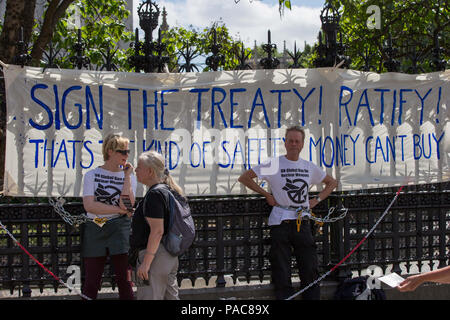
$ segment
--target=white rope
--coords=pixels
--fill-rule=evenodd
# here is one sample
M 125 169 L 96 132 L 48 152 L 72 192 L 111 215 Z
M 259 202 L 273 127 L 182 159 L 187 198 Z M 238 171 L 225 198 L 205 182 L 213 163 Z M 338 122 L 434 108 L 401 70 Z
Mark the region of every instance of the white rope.
M 301 290 L 286 299 L 286 300 L 290 300 L 294 298 L 310 288 L 315 285 L 321 281 L 337 268 L 344 262 L 345 262 L 350 255 L 361 245 L 371 234 L 389 211 L 391 207 L 396 200 L 399 195 L 400 191 L 402 190 L 403 186 L 401 186 L 399 190 L 397 192 L 395 196 L 384 212 L 377 221 L 374 225 L 358 244 L 353 248 L 347 256 L 346 256 L 337 264 L 326 273 L 311 283 Z

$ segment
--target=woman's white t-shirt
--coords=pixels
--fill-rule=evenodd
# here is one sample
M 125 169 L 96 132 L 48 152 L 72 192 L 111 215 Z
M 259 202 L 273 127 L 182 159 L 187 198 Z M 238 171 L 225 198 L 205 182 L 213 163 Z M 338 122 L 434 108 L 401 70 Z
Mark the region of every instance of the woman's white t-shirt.
M 84 177 L 83 196 L 94 196 L 96 201 L 111 205 L 118 206 L 124 182 L 124 171 L 112 172 L 99 167 L 98 167 L 87 172 Z M 87 212 L 87 216 L 93 219 L 97 217 L 107 218 L 109 219 L 119 217 L 119 213 L 98 216 L 92 213 Z M 131 185 L 134 194 L 136 194 L 137 183 L 135 175 L 131 175 Z

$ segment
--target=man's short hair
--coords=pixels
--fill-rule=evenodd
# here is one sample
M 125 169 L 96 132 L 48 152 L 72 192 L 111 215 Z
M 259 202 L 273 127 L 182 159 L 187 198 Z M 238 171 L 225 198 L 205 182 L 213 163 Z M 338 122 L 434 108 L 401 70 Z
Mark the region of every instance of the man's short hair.
M 292 126 L 286 129 L 285 137 L 285 139 L 290 131 L 294 131 L 301 132 L 303 137 L 303 142 L 305 138 L 305 132 L 303 128 L 297 125 L 293 126 Z

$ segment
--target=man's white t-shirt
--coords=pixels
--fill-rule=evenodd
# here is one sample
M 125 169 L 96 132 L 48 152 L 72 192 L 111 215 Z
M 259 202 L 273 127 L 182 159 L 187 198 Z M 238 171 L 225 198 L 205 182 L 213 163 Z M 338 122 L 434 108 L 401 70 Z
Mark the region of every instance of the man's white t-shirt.
M 285 207 L 305 207 L 309 210 L 309 200 L 308 191 L 312 185 L 321 183 L 326 176 L 326 172 L 312 162 L 304 160 L 300 158 L 296 161 L 290 161 L 284 155 L 271 159 L 267 162 L 252 168 L 259 179 L 266 180 L 269 184 L 272 194 L 279 205 Z M 297 219 L 297 213 L 292 210 L 288 210 L 278 207 L 273 207 L 268 222 L 269 225 L 278 225 L 284 220 L 290 220 Z
M 87 172 L 84 177 L 83 196 L 94 196 L 96 201 L 111 205 L 118 206 L 124 182 L 124 171 L 112 172 L 99 167 L 94 169 Z M 107 218 L 109 219 L 119 217 L 120 214 L 97 215 L 87 212 L 87 216 L 93 219 L 97 217 Z M 136 193 L 137 183 L 135 175 L 131 175 L 131 184 L 134 195 Z

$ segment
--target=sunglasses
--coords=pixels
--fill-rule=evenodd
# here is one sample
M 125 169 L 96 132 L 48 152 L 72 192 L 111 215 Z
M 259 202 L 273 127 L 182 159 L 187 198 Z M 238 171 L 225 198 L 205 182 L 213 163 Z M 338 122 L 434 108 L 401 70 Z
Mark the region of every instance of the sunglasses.
M 115 150 L 115 152 L 117 152 L 123 155 L 128 155 L 130 152 L 130 150 Z

